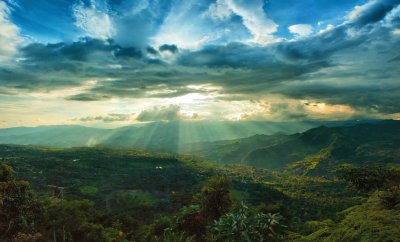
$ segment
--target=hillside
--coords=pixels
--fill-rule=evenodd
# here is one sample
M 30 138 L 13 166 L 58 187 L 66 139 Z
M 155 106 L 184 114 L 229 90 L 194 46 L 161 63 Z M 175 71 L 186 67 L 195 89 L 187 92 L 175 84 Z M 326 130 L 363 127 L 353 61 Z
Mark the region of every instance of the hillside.
M 291 135 L 278 134 L 274 135 L 258 135 L 242 139 L 194 144 L 192 149 L 186 149 L 188 153 L 223 164 L 243 164 L 261 168 L 266 168 L 278 170 L 286 170 L 300 174 L 307 174 L 312 175 L 325 174 L 335 169 L 340 165 L 349 164 L 359 164 L 371 162 L 388 163 L 399 163 L 400 151 L 400 122 L 394 121 L 381 121 L 383 122 L 358 124 L 350 126 L 332 127 L 321 126 L 304 132 Z
M 284 224 L 287 234 L 278 233 L 283 241 L 309 241 L 321 235 L 320 229 L 325 229 L 324 224 L 328 221 L 338 221 L 337 213 L 355 205 L 348 215 L 354 217 L 362 207 L 369 194 L 364 192 L 355 194 L 353 190 L 345 189 L 346 185 L 342 179 L 302 176 L 272 171 L 260 168 L 256 169 L 246 166 L 218 166 L 196 159 L 180 156 L 129 149 L 116 149 L 96 147 L 88 148 L 57 148 L 13 145 L 0 145 L 0 200 L 9 196 L 18 196 L 4 202 L 19 201 L 6 206 L 4 211 L 14 206 L 27 206 L 22 209 L 14 209 L 24 220 L 33 216 L 39 221 L 35 228 L 46 238 L 51 238 L 55 235 L 61 240 L 65 228 L 69 236 L 82 236 L 78 238 L 97 238 L 93 241 L 107 241 L 103 238 L 112 238 L 116 241 L 159 241 L 156 236 L 172 236 L 172 241 L 192 241 L 186 236 L 190 235 L 202 240 L 205 234 L 215 233 L 206 229 L 216 224 L 198 219 L 204 216 L 204 199 L 209 199 L 209 206 L 221 206 L 221 198 L 228 199 L 223 213 L 237 213 L 240 206 L 250 210 L 248 216 L 275 216 L 278 222 Z M 374 220 L 373 224 L 361 225 L 372 232 L 375 226 L 386 228 L 381 218 L 374 215 L 374 210 L 380 212 L 378 205 L 374 205 L 371 215 Z M 375 183 L 377 188 L 382 189 L 383 184 L 379 179 L 379 173 L 373 173 L 379 180 L 370 179 L 369 170 L 364 170 L 369 174 L 359 173 L 362 181 Z M 332 236 L 343 230 L 350 230 L 347 220 L 342 220 L 339 232 L 330 227 Z M 10 169 L 6 164 L 14 169 L 17 181 L 10 180 Z M 37 196 L 25 194 L 29 184 Z M 15 193 L 9 188 L 14 186 L 24 186 Z M 178 234 L 164 234 L 165 228 Z M 266 142 L 273 136 L 259 137 Z M 394 174 L 400 174 L 399 170 L 389 170 Z M 17 215 L 7 214 L 11 220 Z M 390 232 L 378 236 L 390 236 Z M 4 228 L 0 220 L 0 230 Z M 327 226 L 332 226 L 333 222 L 329 222 Z M 310 223 L 319 225 L 310 227 Z M 387 201 L 393 202 L 390 196 Z
M 191 154 L 202 158 L 208 160 L 216 162 L 220 164 L 243 164 L 243 161 L 246 156 L 255 149 L 267 147 L 284 141 L 290 139 L 290 136 L 282 133 L 279 133 L 271 135 L 256 135 L 245 138 L 239 139 L 228 140 L 224 140 L 212 142 L 206 142 L 187 144 L 184 148 L 182 152 L 183 153 Z
M 198 143 L 211 142 L 222 140 L 229 140 L 243 138 L 259 134 L 270 135 L 278 133 L 287 134 L 302 132 L 306 130 L 323 124 L 328 126 L 347 125 L 352 125 L 358 121 L 328 122 L 305 122 L 301 123 L 291 122 L 242 121 L 238 122 L 232 121 L 207 121 L 177 121 L 144 123 L 109 129 L 86 127 L 87 126 L 69 125 L 41 126 L 37 127 L 20 127 L 0 129 L 0 144 L 38 145 L 42 146 L 61 147 L 83 147 L 102 146 L 132 148 L 173 153 L 182 153 L 190 149 L 193 144 L 195 149 Z M 377 122 L 372 119 L 365 122 Z
M 399 241 L 400 235 L 400 230 L 398 229 L 400 226 L 400 194 L 397 195 L 397 203 L 399 204 L 394 207 L 388 207 L 381 201 L 382 197 L 385 192 L 381 191 L 373 194 L 371 196 L 365 203 L 351 207 L 339 213 L 340 220 L 336 223 L 331 220 L 307 222 L 310 225 L 318 230 L 309 235 L 302 238 L 297 238 L 297 240 L 304 242 L 322 241 L 326 242 L 333 241 Z

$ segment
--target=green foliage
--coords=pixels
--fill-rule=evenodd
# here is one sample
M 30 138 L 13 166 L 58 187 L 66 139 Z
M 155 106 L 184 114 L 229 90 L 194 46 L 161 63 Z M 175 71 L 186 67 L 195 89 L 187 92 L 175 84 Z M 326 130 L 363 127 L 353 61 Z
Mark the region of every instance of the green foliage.
M 400 127 L 399 122 L 378 122 L 380 123 L 360 124 L 352 126 L 336 127 L 320 127 L 311 129 L 299 134 L 290 135 L 286 140 L 278 141 L 273 144 L 259 148 L 254 149 L 243 159 L 248 164 L 255 167 L 279 170 L 285 169 L 290 172 L 296 172 L 297 174 L 318 175 L 330 176 L 333 170 L 339 165 L 345 163 L 357 164 L 359 165 L 368 162 L 391 164 L 398 163 L 398 158 L 400 154 L 398 134 L 400 133 Z
M 383 205 L 387 208 L 390 209 L 395 209 L 395 208 L 399 209 L 400 207 L 400 185 L 396 185 L 389 188 L 389 189 L 381 193 L 379 196 Z
M 334 222 L 332 220 L 328 219 L 327 220 L 321 221 L 307 221 L 305 224 L 306 230 L 307 233 L 311 233 L 315 231 L 323 229 L 328 227 L 334 225 Z
M 87 196 L 94 195 L 98 192 L 98 188 L 93 186 L 84 186 L 80 188 L 80 192 L 84 195 L 89 195 Z
M 325 162 L 330 158 L 332 150 L 332 149 L 331 145 L 330 147 L 324 148 L 315 154 L 307 155 L 303 160 L 295 162 L 289 165 L 288 167 L 291 172 L 299 173 L 300 174 L 305 175 L 309 174 L 317 169 L 319 165 L 320 166 L 324 164 L 320 164 L 325 161 Z
M 39 213 L 41 209 L 40 205 L 34 197 L 29 187 L 29 183 L 24 181 L 15 181 L 13 177 L 13 172 L 12 168 L 4 164 L 0 164 L 1 179 L 0 182 L 0 241 L 6 241 L 19 238 L 27 238 L 32 237 L 32 242 L 36 238 L 40 238 L 40 234 L 36 235 L 36 231 L 34 225 L 39 218 Z
M 194 242 L 196 241 L 194 236 L 191 236 L 184 233 L 174 232 L 167 232 L 161 236 L 155 236 L 146 241 L 151 242 Z
M 156 220 L 150 225 L 145 228 L 144 229 L 144 233 L 143 237 L 147 240 L 154 237 L 159 237 L 163 236 L 166 232 L 173 230 L 174 226 L 175 226 L 173 218 L 168 216 L 163 216 L 161 217 Z
M 242 204 L 237 212 L 231 213 L 224 215 L 212 225 L 212 241 L 245 241 L 249 242 L 254 241 L 276 241 L 281 231 L 282 226 L 281 223 L 282 217 L 278 214 L 267 214 L 261 213 L 253 214 L 249 211 L 248 207 Z
M 9 181 L 13 179 L 14 171 L 11 167 L 6 164 L 2 163 L 0 163 L 0 182 L 5 182 Z
M 79 241 L 86 242 L 97 241 L 101 242 L 116 241 L 124 241 L 124 234 L 117 229 L 112 227 L 106 228 L 102 225 L 95 222 L 94 219 L 96 216 L 93 202 L 88 200 L 74 200 L 68 201 L 56 199 L 50 199 L 45 203 L 43 219 L 41 224 L 44 237 L 48 240 L 56 239 L 58 241 Z
M 370 233 L 377 228 L 387 232 L 371 237 L 378 241 L 382 238 L 391 238 L 389 225 L 397 226 L 398 208 L 398 188 L 388 189 L 399 184 L 397 178 L 396 169 L 384 167 L 389 173 L 361 173 L 360 178 L 371 174 L 379 178 L 371 182 L 383 181 L 382 191 L 368 201 L 369 207 L 359 207 L 367 194 L 358 195 L 346 189 L 343 181 L 329 177 L 302 176 L 287 172 L 280 172 L 243 166 L 229 166 L 219 167 L 189 158 L 131 150 L 98 148 L 59 149 L 27 146 L 0 146 L 0 156 L 5 163 L 11 164 L 18 172 L 14 180 L 10 166 L 0 166 L 6 168 L 1 185 L 0 229 L 6 230 L 12 221 L 10 230 L 0 237 L 0 242 L 18 238 L 22 241 L 33 241 L 37 240 L 52 241 L 55 235 L 57 241 L 114 241 L 221 241 L 232 240 L 228 231 L 234 229 L 234 235 L 243 241 L 248 236 L 252 241 L 275 240 L 336 241 L 341 233 L 354 234 L 354 238 L 363 232 Z M 47 185 L 62 186 L 65 192 L 64 200 L 46 198 Z M 235 209 L 239 200 L 245 200 L 249 207 L 245 212 Z M 30 190 L 27 182 L 17 181 L 21 179 L 28 179 L 41 198 L 35 198 Z M 282 223 L 288 226 L 284 234 L 280 238 Z M 327 160 L 322 159 L 315 163 L 317 168 Z M 367 217 L 360 213 L 364 210 L 368 212 Z M 356 226 L 364 231 L 353 231 Z M 346 239 L 350 242 L 353 237 L 349 235 Z M 337 213 L 350 207 L 345 213 Z M 369 223 L 359 222 L 370 219 Z
M 393 184 L 400 182 L 400 170 L 388 167 L 384 165 L 372 164 L 359 167 L 347 167 L 341 170 L 340 177 L 349 183 L 350 187 L 352 187 L 360 191 L 365 192 L 378 189 L 387 187 Z
M 111 194 L 107 201 L 107 209 L 111 211 L 126 211 L 131 209 L 140 208 L 149 208 L 156 206 L 158 201 L 156 197 L 154 197 L 151 193 L 138 190 L 125 190 L 119 191 Z
M 93 208 L 94 203 L 88 200 L 77 201 L 49 200 L 45 210 L 45 214 L 44 216 L 46 221 L 44 226 L 49 226 L 47 237 L 51 238 L 52 236 L 58 238 L 57 240 L 65 240 L 63 239 L 78 241 L 83 241 L 84 236 L 86 236 L 88 232 L 91 234 L 91 237 L 95 236 L 99 236 L 99 232 L 97 227 L 90 224 L 89 217 Z
M 375 192 L 365 204 L 358 205 L 347 209 L 340 214 L 343 219 L 337 223 L 333 224 L 329 223 L 324 226 L 315 232 L 303 238 L 299 239 L 299 241 L 350 241 L 348 242 L 355 241 L 397 241 L 400 237 L 400 210 L 398 209 L 389 209 L 383 206 L 381 199 L 382 192 Z
M 229 190 L 231 182 L 227 177 L 220 176 L 216 176 L 209 179 L 206 184 L 202 188 L 200 193 L 198 196 L 200 201 L 201 207 L 201 213 L 206 221 L 212 221 L 217 219 L 221 216 L 227 212 L 232 205 L 232 196 L 230 190 Z
M 177 231 L 184 232 L 190 235 L 194 235 L 198 237 L 198 238 L 202 238 L 205 235 L 206 231 L 206 225 L 207 225 L 206 221 L 201 212 L 201 210 L 200 206 L 196 205 L 190 205 L 190 206 L 182 208 L 175 217 L 175 224 L 173 228 L 172 229 Z

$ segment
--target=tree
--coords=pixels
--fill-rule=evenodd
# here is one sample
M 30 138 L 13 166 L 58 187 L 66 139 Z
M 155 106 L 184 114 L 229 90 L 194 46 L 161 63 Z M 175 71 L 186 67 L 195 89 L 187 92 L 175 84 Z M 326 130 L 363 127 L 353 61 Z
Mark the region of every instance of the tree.
M 175 227 L 172 229 L 179 231 L 184 232 L 190 235 L 195 235 L 199 238 L 201 238 L 206 232 L 206 227 L 207 225 L 205 220 L 201 213 L 200 208 L 198 205 L 190 205 L 192 206 L 183 207 L 175 217 Z
M 223 216 L 212 225 L 212 241 L 242 241 L 246 242 L 257 241 L 263 242 L 270 241 L 276 241 L 279 235 L 282 231 L 283 226 L 281 224 L 282 218 L 277 212 L 276 214 L 252 213 L 247 206 L 242 203 L 237 212 L 229 213 Z
M 385 191 L 381 192 L 381 193 L 379 196 L 383 205 L 387 208 L 389 209 L 393 209 L 400 206 L 400 184 L 391 187 Z
M 36 223 L 40 214 L 41 207 L 34 197 L 32 192 L 29 187 L 29 183 L 25 181 L 15 181 L 13 176 L 14 172 L 11 167 L 1 162 L 0 167 L 0 240 L 3 241 L 11 241 L 9 240 L 21 241 L 25 238 L 29 238 L 30 241 L 37 241 L 40 237 L 36 230 Z
M 15 172 L 11 167 L 3 163 L 0 163 L 0 182 L 8 182 L 12 180 L 13 180 L 13 176 Z
M 217 219 L 218 219 L 229 210 L 232 205 L 232 196 L 229 190 L 231 182 L 228 178 L 221 176 L 217 176 L 209 179 L 206 183 L 202 188 L 200 194 L 197 196 L 200 200 L 200 205 L 201 209 L 200 213 L 207 222 L 212 222 Z
M 45 229 L 47 238 L 58 241 L 93 241 L 94 237 L 96 241 L 104 241 L 105 239 L 103 234 L 104 230 L 103 226 L 91 222 L 93 215 L 92 211 L 94 203 L 88 200 L 76 200 L 68 201 L 56 199 L 50 199 L 45 209 Z
M 361 167 L 349 167 L 341 170 L 340 178 L 344 179 L 345 181 L 349 183 L 349 186 L 354 188 L 362 192 L 368 192 L 374 190 L 390 187 L 399 183 L 400 181 L 400 171 L 383 165 L 366 165 Z

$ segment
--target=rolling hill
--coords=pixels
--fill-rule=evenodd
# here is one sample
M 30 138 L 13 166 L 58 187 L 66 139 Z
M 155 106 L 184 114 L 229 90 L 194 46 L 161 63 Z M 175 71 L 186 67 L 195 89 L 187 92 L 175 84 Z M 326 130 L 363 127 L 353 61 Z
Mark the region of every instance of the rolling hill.
M 307 122 L 303 123 L 287 122 L 243 121 L 170 121 L 168 122 L 155 122 L 143 124 L 139 124 L 110 129 L 97 128 L 75 125 L 64 125 L 29 127 L 20 127 L 0 129 L 0 144 L 38 145 L 43 146 L 62 147 L 66 148 L 71 147 L 80 147 L 103 146 L 132 148 L 173 153 L 185 153 L 190 149 L 199 150 L 199 143 L 205 143 L 223 140 L 230 140 L 244 138 L 255 135 L 272 135 L 277 133 L 288 134 L 305 131 L 311 128 L 322 125 L 331 126 L 344 126 L 352 125 L 358 121 L 322 122 Z M 262 146 L 257 146 L 257 148 L 266 147 L 269 143 L 265 143 L 261 142 Z M 367 122 L 377 122 L 374 120 L 364 121 Z
M 283 123 L 248 121 L 250 122 L 216 121 L 172 121 L 168 122 L 155 122 L 144 124 L 133 125 L 111 129 L 94 128 L 90 127 L 74 125 L 43 126 L 35 127 L 21 127 L 0 129 L 0 144 L 40 145 L 44 146 L 61 147 L 74 147 L 106 145 L 104 146 L 134 148 L 174 153 L 180 152 L 183 146 L 188 143 L 205 142 L 210 142 L 220 140 L 242 138 L 258 134 L 272 134 L 278 132 L 290 133 L 303 131 L 315 126 L 317 124 L 311 123 Z
M 192 149 L 187 149 L 188 153 L 210 160 L 214 160 L 222 164 L 240 164 L 249 165 L 255 167 L 282 170 L 286 170 L 300 174 L 325 174 L 343 164 L 356 164 L 372 162 L 385 163 L 399 163 L 400 151 L 400 122 L 394 121 L 383 121 L 375 123 L 367 123 L 350 126 L 332 127 L 321 126 L 304 132 L 291 135 L 280 134 L 270 135 L 258 135 L 242 139 L 195 144 Z

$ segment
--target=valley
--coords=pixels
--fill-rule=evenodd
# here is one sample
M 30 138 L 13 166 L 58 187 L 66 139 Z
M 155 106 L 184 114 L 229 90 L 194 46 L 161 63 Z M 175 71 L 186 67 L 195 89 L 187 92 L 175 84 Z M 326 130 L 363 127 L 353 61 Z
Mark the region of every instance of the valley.
M 275 232 L 271 236 L 280 241 L 315 241 L 350 240 L 362 235 L 352 227 L 359 226 L 363 229 L 362 236 L 373 232 L 377 226 L 383 230 L 375 238 L 384 239 L 396 238 L 395 225 L 400 223 L 397 216 L 400 202 L 400 193 L 396 189 L 400 181 L 399 146 L 400 123 L 394 120 L 337 127 L 322 126 L 291 135 L 281 133 L 270 135 L 258 135 L 233 140 L 193 143 L 184 154 L 159 153 L 129 148 L 115 148 L 102 146 L 74 148 L 22 145 L 0 145 L 0 159 L 3 177 L 0 184 L 18 184 L 11 181 L 28 181 L 33 195 L 27 195 L 36 208 L 25 208 L 18 213 L 26 219 L 30 216 L 35 217 L 38 224 L 36 229 L 43 239 L 50 238 L 54 235 L 59 238 L 65 236 L 79 242 L 79 234 L 89 232 L 100 241 L 164 241 L 168 238 L 178 241 L 214 241 L 214 236 L 223 236 L 215 231 L 219 226 L 217 221 L 225 219 L 224 214 L 246 213 L 265 216 L 276 216 L 278 227 L 271 227 Z M 227 195 L 214 197 L 219 213 L 212 221 L 208 219 L 207 201 L 214 192 Z M 79 214 L 81 221 L 76 218 L 60 217 L 63 212 Z M 388 219 L 392 219 L 389 226 L 377 214 L 385 213 Z M 15 178 L 5 178 L 6 170 L 12 168 Z M 35 236 L 29 228 L 19 227 L 28 236 Z M 53 189 L 62 189 L 62 197 L 54 197 Z M 15 195 L 1 189 L 2 198 Z M 360 182 L 368 188 L 363 190 L 356 188 Z M 391 205 L 384 205 L 384 197 L 388 197 Z M 59 224 L 70 227 L 63 233 Z M 49 222 L 49 218 L 60 222 Z M 362 221 L 369 219 L 371 224 Z M 197 224 L 194 228 L 191 223 Z

